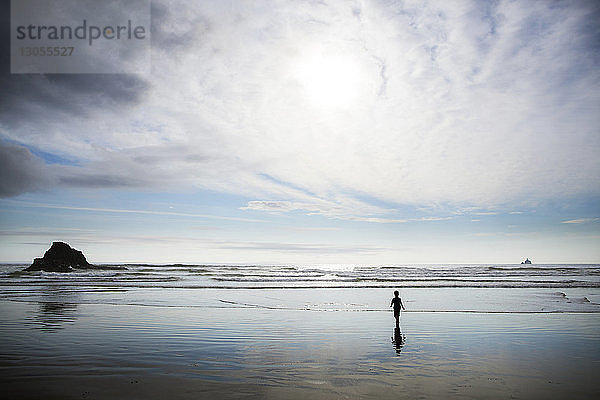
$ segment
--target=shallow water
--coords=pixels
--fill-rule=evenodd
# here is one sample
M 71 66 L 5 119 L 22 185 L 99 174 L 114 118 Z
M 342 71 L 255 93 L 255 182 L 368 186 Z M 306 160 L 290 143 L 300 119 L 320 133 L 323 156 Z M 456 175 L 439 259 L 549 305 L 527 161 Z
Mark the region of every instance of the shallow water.
M 20 301 L 40 303 L 47 307 L 73 308 L 80 304 L 103 304 L 222 309 L 242 308 L 327 311 L 343 311 L 364 312 L 389 311 L 390 300 L 393 296 L 392 289 L 340 288 L 311 288 L 279 289 L 256 288 L 252 289 L 162 288 L 101 287 L 89 285 L 75 286 L 54 282 L 42 284 L 19 286 L 0 286 L 0 300 Z M 501 312 L 505 313 L 534 312 L 581 312 L 600 313 L 600 289 L 594 288 L 402 288 L 401 296 L 408 313 L 418 311 L 443 312 Z
M 397 398 L 399 394 L 407 398 L 453 397 L 458 398 L 590 398 L 600 390 L 597 378 L 600 367 L 600 313 L 576 313 L 546 314 L 416 312 L 402 314 L 400 337 L 394 330 L 393 316 L 388 312 L 315 311 L 233 307 L 227 308 L 90 304 L 65 305 L 27 302 L 1 301 L 0 306 L 0 325 L 2 333 L 0 380 L 7 393 L 16 398 L 54 397 L 63 398 L 185 398 L 204 394 L 217 398 L 232 398 L 242 394 L 263 398 Z
M 600 265 L 469 265 L 373 266 L 322 266 L 318 267 L 286 266 L 130 265 L 120 265 L 124 270 L 90 270 L 67 273 L 20 273 L 25 265 L 0 265 L 0 300 L 29 301 L 60 304 L 94 303 L 129 305 L 204 307 L 215 308 L 245 307 L 308 310 L 382 311 L 388 308 L 393 288 L 401 289 L 408 311 L 472 312 L 600 312 Z
M 22 265 L 1 265 L 0 272 L 0 381 L 9 398 L 214 398 L 398 398 L 593 398 L 600 390 L 596 377 L 600 371 L 600 291 L 598 266 L 448 266 L 327 266 L 306 268 L 298 266 L 168 266 L 130 265 L 123 271 L 81 271 L 69 274 L 21 273 Z M 399 287 L 406 310 L 401 316 L 401 331 L 396 333 L 389 305 L 393 289 Z

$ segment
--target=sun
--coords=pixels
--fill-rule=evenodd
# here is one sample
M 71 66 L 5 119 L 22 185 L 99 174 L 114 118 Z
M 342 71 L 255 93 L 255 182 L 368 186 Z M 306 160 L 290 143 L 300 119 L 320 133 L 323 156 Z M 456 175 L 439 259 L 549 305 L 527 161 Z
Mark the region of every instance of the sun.
M 357 99 L 358 90 L 360 82 L 360 78 L 359 69 L 356 62 L 350 57 L 346 57 L 339 55 L 329 55 L 321 53 L 317 53 L 304 57 L 297 62 L 296 67 L 296 76 L 301 85 L 306 99 L 312 104 L 318 107 L 325 108 L 345 108 L 353 104 Z

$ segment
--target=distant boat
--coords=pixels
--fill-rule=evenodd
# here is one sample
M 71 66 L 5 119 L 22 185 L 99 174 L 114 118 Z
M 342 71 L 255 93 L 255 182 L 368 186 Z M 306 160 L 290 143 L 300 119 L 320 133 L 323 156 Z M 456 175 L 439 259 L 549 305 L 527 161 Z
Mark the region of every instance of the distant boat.
M 532 262 L 527 258 L 525 261 L 521 262 L 521 264 L 532 264 Z

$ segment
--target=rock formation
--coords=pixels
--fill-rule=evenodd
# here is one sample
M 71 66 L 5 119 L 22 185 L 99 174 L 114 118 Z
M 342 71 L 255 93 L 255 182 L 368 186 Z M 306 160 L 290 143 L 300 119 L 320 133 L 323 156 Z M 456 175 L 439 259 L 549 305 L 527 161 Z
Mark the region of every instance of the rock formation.
M 88 263 L 83 253 L 70 247 L 67 243 L 61 242 L 53 242 L 52 246 L 47 250 L 42 258 L 35 258 L 31 266 L 24 270 L 27 271 L 36 271 L 59 272 L 70 272 L 76 269 L 87 269 L 94 268 L 93 264 Z

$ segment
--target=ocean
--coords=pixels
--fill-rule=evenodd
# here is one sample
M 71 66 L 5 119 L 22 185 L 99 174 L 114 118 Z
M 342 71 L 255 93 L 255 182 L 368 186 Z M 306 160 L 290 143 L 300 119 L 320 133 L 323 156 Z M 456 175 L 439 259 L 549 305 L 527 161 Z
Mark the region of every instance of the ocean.
M 19 272 L 28 265 L 5 264 L 0 267 L 0 381 L 7 398 L 184 399 L 195 398 L 318 399 L 467 398 L 580 399 L 594 398 L 600 391 L 600 265 L 327 265 L 309 266 L 112 264 L 111 269 L 79 271 L 69 273 Z M 389 305 L 394 290 L 398 290 L 405 306 L 397 328 Z
M 475 265 L 392 265 L 370 266 L 363 265 L 275 266 L 249 265 L 181 265 L 118 264 L 104 265 L 105 270 L 81 270 L 71 273 L 21 272 L 27 265 L 5 264 L 0 266 L 0 300 L 35 302 L 95 303 L 168 306 L 209 307 L 247 307 L 302 310 L 379 311 L 388 309 L 393 290 L 398 289 L 408 311 L 451 312 L 600 312 L 600 264 L 587 265 L 499 265 L 495 264 Z M 356 289 L 361 289 L 359 297 L 352 296 Z

